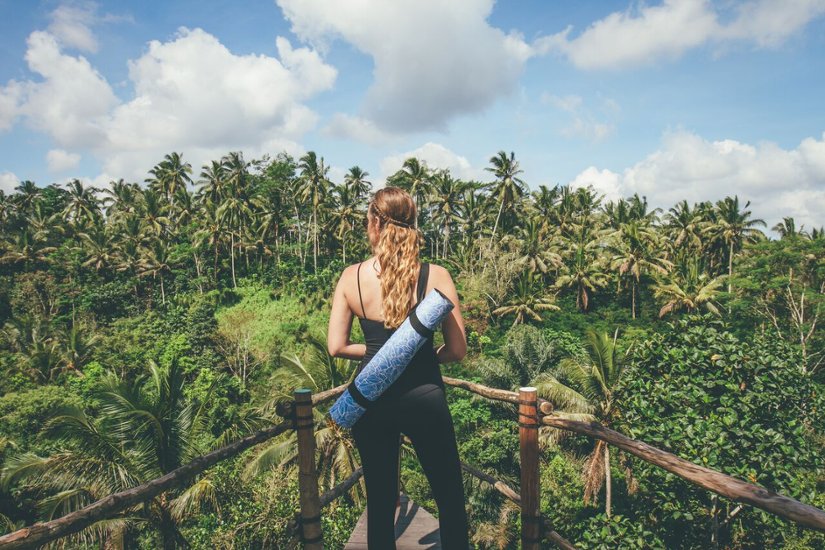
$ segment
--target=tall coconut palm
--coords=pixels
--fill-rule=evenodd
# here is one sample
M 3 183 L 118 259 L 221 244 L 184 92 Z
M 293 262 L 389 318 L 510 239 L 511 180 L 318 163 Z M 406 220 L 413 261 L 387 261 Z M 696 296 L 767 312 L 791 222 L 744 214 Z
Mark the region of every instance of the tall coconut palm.
M 792 238 L 805 235 L 804 229 L 804 224 L 797 229 L 794 218 L 792 217 L 783 217 L 782 221 L 776 224 L 772 228 L 772 230 L 777 232 L 782 239 L 788 238 Z
M 327 178 L 329 167 L 325 166 L 323 156 L 319 159 L 314 151 L 310 151 L 300 159 L 298 167 L 300 171 L 302 185 L 301 190 L 302 198 L 309 201 L 312 207 L 313 241 L 313 261 L 314 271 L 317 272 L 317 258 L 319 250 L 318 229 L 318 209 L 326 197 L 328 189 L 331 183 Z
M 658 244 L 658 237 L 656 233 L 642 222 L 636 220 L 621 224 L 611 236 L 612 241 L 608 249 L 612 253 L 611 262 L 612 267 L 618 270 L 619 280 L 626 278 L 630 280 L 631 294 L 631 306 L 632 318 L 636 319 L 636 301 L 642 275 L 655 272 L 662 274 L 666 274 L 672 266 L 671 262 L 664 257 L 664 250 Z
M 353 195 L 353 200 L 359 201 L 368 195 L 372 187 L 372 183 L 367 178 L 370 174 L 356 165 L 350 168 L 344 179 L 345 185 L 349 187 Z
M 79 179 L 73 179 L 68 185 L 68 203 L 64 211 L 64 216 L 67 222 L 74 226 L 82 228 L 98 219 L 101 215 L 99 201 L 96 195 L 100 190 L 92 186 L 86 187 Z
M 524 171 L 520 169 L 513 152 L 508 156 L 504 151 L 500 151 L 489 160 L 491 166 L 484 169 L 493 173 L 496 179 L 491 185 L 491 194 L 499 204 L 499 208 L 491 238 L 491 246 L 502 214 L 505 208 L 509 208 L 522 197 L 525 191 L 525 183 L 517 176 Z
M 153 239 L 142 251 L 138 274 L 141 277 L 150 275 L 154 278 L 159 279 L 162 300 L 162 304 L 166 304 L 165 297 L 164 274 L 171 273 L 171 262 L 169 254 L 169 246 L 167 242 L 161 239 Z
M 145 374 L 132 383 L 123 382 L 113 373 L 106 373 L 97 394 L 99 415 L 93 418 L 87 411 L 73 406 L 55 410 L 45 429 L 58 437 L 63 448 L 44 458 L 30 453 L 15 456 L 6 463 L 3 476 L 10 482 L 22 481 L 48 495 L 41 504 L 49 511 L 47 519 L 78 509 L 110 494 L 130 488 L 166 474 L 206 452 L 205 444 L 212 440 L 204 420 L 205 406 L 186 397 L 184 373 L 177 360 L 161 367 L 150 361 Z M 146 503 L 131 508 L 124 517 L 95 524 L 83 531 L 85 541 L 109 540 L 122 533 L 131 521 L 125 517 L 143 517 L 150 528 L 156 529 L 160 537 L 159 547 L 170 550 L 188 545 L 179 527 L 184 520 L 199 513 L 203 507 L 217 508 L 215 488 L 208 474 L 190 482 L 182 490 L 168 491 Z
M 559 269 L 563 264 L 562 257 L 551 249 L 542 220 L 537 216 L 530 216 L 518 229 L 516 236 L 520 243 L 521 256 L 517 261 L 519 265 L 525 268 L 530 274 L 545 275 L 552 269 Z
M 96 272 L 100 272 L 114 263 L 116 258 L 116 238 L 102 221 L 98 221 L 79 234 L 81 239 L 82 247 L 88 257 L 83 263 L 84 266 L 94 268 Z
M 329 215 L 329 221 L 331 225 L 331 232 L 341 244 L 342 248 L 342 261 L 346 263 L 347 242 L 351 234 L 362 218 L 363 214 L 359 210 L 359 205 L 357 197 L 357 188 L 347 183 L 340 185 L 333 185 L 331 196 L 331 205 Z
M 175 197 L 181 189 L 186 189 L 187 184 L 191 184 L 191 178 L 192 168 L 189 163 L 183 162 L 182 155 L 176 151 L 165 155 L 163 160 L 148 172 L 153 176 L 147 180 L 150 188 L 161 193 L 168 203 L 172 203 Z
M 726 197 L 716 203 L 716 216 L 715 223 L 706 228 L 707 232 L 723 241 L 728 246 L 728 293 L 732 293 L 733 264 L 735 252 L 748 242 L 754 242 L 765 238 L 764 234 L 756 226 L 766 227 L 764 220 L 751 218 L 751 211 L 747 210 L 750 203 L 749 200 L 740 210 L 738 195 L 732 198 Z
M 591 294 L 608 285 L 608 278 L 596 253 L 600 242 L 587 226 L 580 226 L 574 238 L 567 237 L 562 240 L 563 246 L 562 254 L 563 262 L 561 273 L 554 283 L 554 287 L 559 290 L 567 288 L 575 288 L 577 308 L 583 312 L 588 312 Z
M 115 181 L 111 181 L 108 188 L 102 191 L 104 196 L 102 203 L 105 209 L 106 216 L 109 221 L 117 217 L 134 211 L 136 207 L 136 203 L 138 196 L 138 191 L 135 185 L 126 182 L 122 178 Z
M 689 250 L 698 251 L 702 250 L 703 240 L 702 232 L 705 221 L 698 209 L 691 209 L 686 200 L 682 200 L 669 210 L 665 217 L 665 231 L 670 237 L 670 242 L 673 249 L 677 251 L 684 247 Z
M 442 257 L 446 259 L 450 250 L 450 243 L 451 229 L 459 220 L 459 207 L 464 191 L 467 187 L 467 184 L 452 177 L 448 170 L 439 170 L 432 177 L 432 184 L 430 198 L 430 204 L 432 211 L 432 221 L 438 227 L 443 238 Z
M 429 194 L 431 173 L 425 162 L 422 161 L 415 157 L 408 157 L 404 162 L 401 168 L 387 179 L 387 183 L 401 188 L 409 192 L 412 197 L 418 211 L 419 215 L 424 201 Z

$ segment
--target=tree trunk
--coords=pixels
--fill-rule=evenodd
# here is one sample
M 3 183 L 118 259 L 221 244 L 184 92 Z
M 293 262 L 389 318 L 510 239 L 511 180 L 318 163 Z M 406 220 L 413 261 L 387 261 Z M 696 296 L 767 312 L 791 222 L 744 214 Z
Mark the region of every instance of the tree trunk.
M 609 445 L 604 444 L 605 468 L 606 501 L 606 515 L 609 519 L 611 516 L 612 494 L 612 486 L 610 462 Z
M 636 320 L 636 284 L 635 280 L 631 282 L 632 294 L 632 319 Z
M 490 244 L 492 247 L 493 242 L 496 232 L 499 221 L 503 208 L 503 199 L 502 199 L 494 227 L 494 229 L 493 233 L 491 237 Z
M 202 284 L 200 267 L 199 258 L 197 253 L 193 253 L 195 263 L 196 271 L 198 282 L 199 293 L 203 295 L 203 288 Z
M 162 304 L 165 305 L 165 297 L 164 282 L 162 273 L 159 273 L 160 283 L 162 298 Z
M 728 295 L 729 293 L 728 302 L 728 314 L 732 313 L 731 312 L 731 300 L 730 295 L 732 291 L 732 269 L 733 259 L 734 245 L 733 241 L 731 241 L 729 253 L 729 265 L 728 276 L 729 274 L 728 283 Z
M 317 260 L 318 242 L 317 219 L 317 207 L 313 206 L 313 259 L 314 273 L 317 273 Z
M 234 248 L 234 233 L 230 231 L 231 245 L 230 253 L 231 257 L 231 268 L 232 274 L 233 288 L 237 288 L 236 278 L 235 271 Z

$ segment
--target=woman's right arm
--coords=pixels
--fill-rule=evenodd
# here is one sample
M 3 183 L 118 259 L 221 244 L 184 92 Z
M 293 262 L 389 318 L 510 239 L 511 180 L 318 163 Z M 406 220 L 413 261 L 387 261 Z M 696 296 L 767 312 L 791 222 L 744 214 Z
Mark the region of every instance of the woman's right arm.
M 444 344 L 437 349 L 436 353 L 439 363 L 446 363 L 459 361 L 466 355 L 467 347 L 464 323 L 460 308 L 458 295 L 450 273 L 443 267 L 431 264 L 431 278 L 434 274 L 433 287 L 438 289 L 453 302 L 454 307 L 442 323 L 442 331 L 444 338 Z

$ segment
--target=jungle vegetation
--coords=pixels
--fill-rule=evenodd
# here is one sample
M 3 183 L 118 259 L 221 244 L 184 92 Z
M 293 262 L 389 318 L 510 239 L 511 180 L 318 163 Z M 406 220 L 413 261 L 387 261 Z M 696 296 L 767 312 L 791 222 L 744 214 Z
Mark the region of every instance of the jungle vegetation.
M 301 386 L 321 391 L 349 381 L 356 363 L 327 356 L 324 340 L 331 292 L 343 267 L 368 257 L 364 212 L 373 186 L 370 174 L 354 165 L 341 181 L 332 181 L 324 158 L 312 151 L 297 159 L 285 153 L 250 161 L 237 151 L 197 168 L 173 151 L 151 168 L 145 182 L 115 180 L 102 190 L 80 180 L 43 186 L 25 180 L 0 204 L 0 533 L 62 515 L 118 490 L 144 482 L 273 421 L 275 405 Z M 423 259 L 448 267 L 456 280 L 467 325 L 469 355 L 459 364 L 441 365 L 445 374 L 511 390 L 530 384 L 571 418 L 591 419 L 694 461 L 825 509 L 825 336 L 821 321 L 825 291 L 825 231 L 798 226 L 790 216 L 769 229 L 740 197 L 653 209 L 640 195 L 610 202 L 592 188 L 529 186 L 513 151 L 491 156 L 485 181 L 465 181 L 412 157 L 386 182 L 409 190 L 418 205 Z M 606 445 L 545 427 L 540 430 L 543 509 L 561 534 L 585 548 L 824 548 L 824 536 L 703 491 Z M 189 484 L 55 545 L 65 547 L 150 548 L 280 548 L 287 541 L 286 522 L 297 506 L 296 444 L 290 433 L 213 468 Z M 462 460 L 518 486 L 518 433 L 513 409 L 453 389 L 448 396 Z M 517 548 L 519 511 L 488 488 L 466 478 L 467 503 L 476 548 Z M 351 437 L 317 411 L 318 466 L 323 491 L 349 475 L 359 462 Z M 342 547 L 366 502 L 363 481 L 322 516 L 327 546 Z M 432 493 L 411 447 L 402 451 L 402 486 L 414 501 L 437 513 Z

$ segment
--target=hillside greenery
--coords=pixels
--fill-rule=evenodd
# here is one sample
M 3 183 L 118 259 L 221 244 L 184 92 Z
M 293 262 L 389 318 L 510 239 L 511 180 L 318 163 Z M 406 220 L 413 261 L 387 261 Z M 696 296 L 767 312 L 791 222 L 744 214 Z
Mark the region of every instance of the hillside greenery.
M 349 381 L 357 363 L 327 356 L 325 340 L 332 289 L 344 267 L 370 256 L 365 234 L 366 207 L 373 187 L 368 173 L 354 165 L 340 182 L 331 181 L 325 160 L 313 151 L 297 159 L 286 154 L 250 160 L 235 152 L 195 168 L 178 152 L 165 155 L 142 182 L 113 181 L 102 190 L 80 180 L 43 186 L 24 180 L 12 194 L 0 197 L 0 533 L 60 516 L 111 493 L 160 476 L 194 457 L 276 421 L 275 406 L 301 386 L 318 392 Z M 387 182 L 408 190 L 418 203 L 423 259 L 448 267 L 457 284 L 467 328 L 469 355 L 460 363 L 441 366 L 444 374 L 510 390 L 530 385 L 570 418 L 592 420 L 685 458 L 825 509 L 825 333 L 819 316 L 825 313 L 825 234 L 822 228 L 798 228 L 790 216 L 769 230 L 739 197 L 653 209 L 640 195 L 610 202 L 592 188 L 529 186 L 514 154 L 501 151 L 490 158 L 487 181 L 464 181 L 412 157 Z M 543 426 L 540 431 L 542 509 L 562 535 L 585 548 L 825 548 L 825 536 L 710 493 L 602 443 Z M 76 548 L 283 548 L 290 538 L 285 528 L 298 503 L 295 435 L 289 432 L 217 466 L 179 488 L 55 545 Z M 519 478 L 516 410 L 453 388 L 448 396 L 462 460 L 517 487 Z M 474 545 L 480 549 L 518 548 L 519 509 L 473 477 L 464 479 Z M 349 433 L 338 427 L 316 409 L 317 460 L 322 492 L 344 479 L 361 463 Z M 363 480 L 322 514 L 325 545 L 342 548 L 366 503 Z M 412 499 L 437 515 L 431 489 L 411 447 L 402 448 L 402 486 Z

